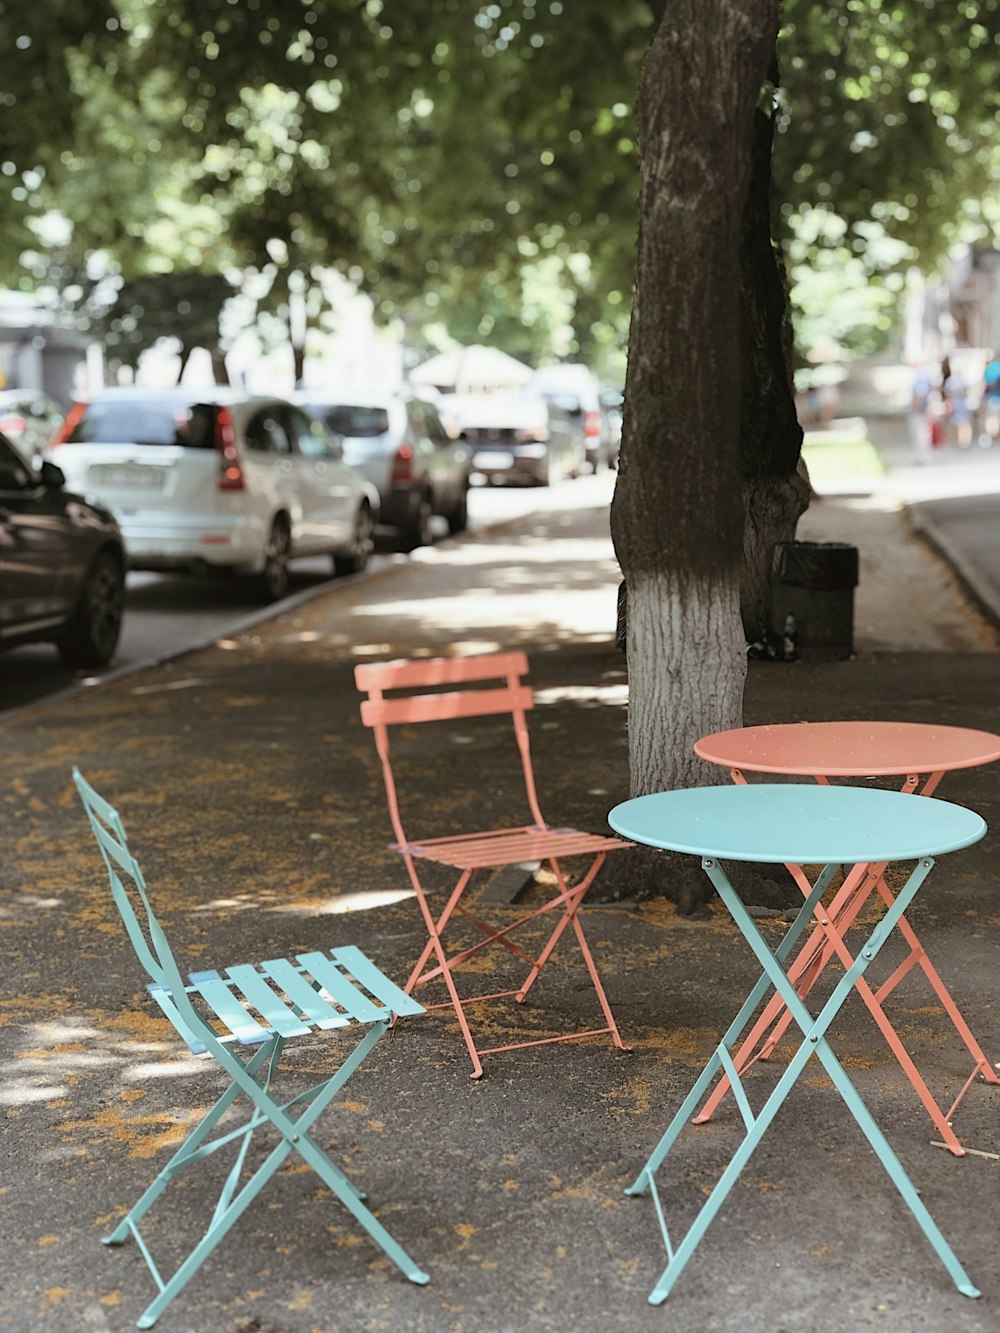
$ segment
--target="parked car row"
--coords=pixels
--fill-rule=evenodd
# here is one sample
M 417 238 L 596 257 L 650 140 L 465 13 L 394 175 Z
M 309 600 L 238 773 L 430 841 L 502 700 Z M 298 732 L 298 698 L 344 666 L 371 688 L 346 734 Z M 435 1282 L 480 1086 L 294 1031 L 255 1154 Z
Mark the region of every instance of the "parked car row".
M 453 535 L 467 527 L 469 489 L 473 481 L 547 484 L 614 461 L 617 452 L 578 376 L 552 377 L 523 394 L 445 395 L 437 403 L 407 394 L 337 394 L 303 390 L 283 399 L 235 389 L 113 387 L 75 403 L 65 417 L 50 398 L 32 391 L 0 392 L 0 649 L 32 641 L 53 642 L 68 665 L 91 669 L 111 661 L 121 630 L 126 569 L 164 571 L 225 570 L 255 578 L 263 600 L 279 600 L 287 591 L 291 561 L 326 554 L 337 576 L 365 570 L 379 526 L 408 550 L 432 541 L 434 516 L 442 517 Z
M 616 466 L 621 438 L 620 394 L 602 394 L 597 379 L 584 364 L 562 364 L 535 371 L 528 382 L 516 390 L 468 393 L 455 392 L 442 395 L 439 408 L 449 428 L 470 443 L 474 477 L 487 483 L 547 485 L 563 478 Z
M 584 436 L 570 412 L 565 411 L 558 402 L 548 402 L 538 393 L 495 393 L 452 394 L 443 399 L 441 407 L 451 430 L 466 442 L 471 452 L 471 468 L 476 479 L 487 483 L 545 485 L 580 475 L 586 461 Z
M 263 597 L 275 601 L 287 592 L 289 562 L 300 557 L 329 554 L 336 575 L 363 571 L 370 555 L 378 495 L 362 475 L 344 462 L 342 445 L 300 408 L 285 401 L 220 387 L 210 390 L 115 388 L 100 392 L 71 409 L 51 449 L 71 488 L 93 497 L 113 511 L 121 524 L 131 569 L 199 571 L 214 567 L 256 577 Z
M 539 394 L 573 423 L 582 436 L 584 458 L 593 471 L 616 466 L 621 433 L 616 434 L 607 398 L 603 398 L 597 377 L 583 364 L 565 363 L 542 368 L 535 372 L 532 385 Z

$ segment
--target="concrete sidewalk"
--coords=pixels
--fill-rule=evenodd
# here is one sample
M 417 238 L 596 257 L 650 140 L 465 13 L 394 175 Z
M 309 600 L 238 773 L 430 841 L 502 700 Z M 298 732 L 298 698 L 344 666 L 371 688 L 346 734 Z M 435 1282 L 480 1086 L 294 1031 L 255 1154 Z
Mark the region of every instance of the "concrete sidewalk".
M 357 659 L 526 646 L 539 699 L 531 726 L 543 808 L 577 826 L 605 829 L 607 809 L 628 793 L 625 667 L 613 644 L 617 571 L 606 526 L 612 477 L 575 482 L 567 507 L 433 548 L 408 565 L 329 593 L 200 652 L 0 720 L 8 773 L 0 815 L 5 851 L 0 891 L 7 945 L 3 1043 L 7 1228 L 0 1326 L 56 1333 L 130 1328 L 153 1291 L 134 1245 L 108 1252 L 98 1239 L 146 1184 L 191 1107 L 208 1105 L 219 1084 L 211 1071 L 181 1056 L 171 1030 L 154 1019 L 68 776 L 74 762 L 119 808 L 178 956 L 195 968 L 352 941 L 400 980 L 419 951 L 423 936 L 390 835 L 371 736 L 361 726 L 351 672 Z M 405 1024 L 378 1050 L 325 1121 L 328 1148 L 366 1188 L 375 1210 L 432 1276 L 428 1288 L 411 1287 L 303 1173 L 288 1168 L 157 1325 L 167 1333 L 410 1333 L 546 1333 L 717 1329 L 833 1333 L 866 1328 L 984 1333 L 1000 1326 L 994 1244 L 1000 1222 L 1000 1160 L 986 1155 L 956 1159 L 930 1146 L 932 1127 L 861 1007 L 850 1006 L 833 1044 L 984 1298 L 959 1296 L 824 1077 L 804 1080 L 764 1141 L 663 1308 L 645 1302 L 665 1261 L 651 1203 L 623 1194 L 757 975 L 753 960 L 725 917 L 682 919 L 666 901 L 637 905 L 624 898 L 588 909 L 585 922 L 631 1055 L 597 1039 L 495 1056 L 482 1083 L 471 1083 L 457 1029 L 438 1013 Z M 826 499 L 814 505 L 799 535 L 860 547 L 854 661 L 750 665 L 745 720 L 904 717 L 996 730 L 1000 699 L 996 634 L 966 600 L 950 569 L 910 532 L 903 512 L 880 498 Z M 986 1052 L 1000 1060 L 1000 903 L 995 886 L 996 834 L 938 862 L 911 917 Z M 476 799 L 484 826 L 506 817 L 504 773 L 458 743 L 429 762 L 416 795 L 424 826 L 445 823 L 444 778 Z M 967 1060 L 915 979 L 895 995 L 892 1010 L 942 1103 L 968 1076 Z M 683 1138 L 669 1173 L 683 1218 L 740 1136 L 743 1122 L 728 1103 L 712 1123 Z M 511 1028 L 533 1032 L 592 1025 L 592 999 L 568 952 Z M 1000 1153 L 1000 1090 L 973 1087 L 955 1125 L 970 1146 Z M 940 794 L 977 809 L 1000 830 L 997 768 L 950 774 Z M 162 1204 L 166 1269 L 173 1236 L 191 1227 L 203 1180 Z M 304 1064 L 319 1064 L 337 1034 L 306 1045 Z M 776 1074 L 761 1065 L 754 1085 L 771 1087 Z

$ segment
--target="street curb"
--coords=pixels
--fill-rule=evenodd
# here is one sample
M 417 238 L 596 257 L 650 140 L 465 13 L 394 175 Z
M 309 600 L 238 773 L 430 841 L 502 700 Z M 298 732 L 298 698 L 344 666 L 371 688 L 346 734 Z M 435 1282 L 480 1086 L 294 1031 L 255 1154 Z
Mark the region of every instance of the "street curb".
M 962 553 L 939 528 L 929 516 L 921 512 L 923 505 L 918 502 L 905 507 L 913 529 L 950 567 L 978 609 L 995 629 L 1000 630 L 1000 608 L 997 604 L 992 590 Z

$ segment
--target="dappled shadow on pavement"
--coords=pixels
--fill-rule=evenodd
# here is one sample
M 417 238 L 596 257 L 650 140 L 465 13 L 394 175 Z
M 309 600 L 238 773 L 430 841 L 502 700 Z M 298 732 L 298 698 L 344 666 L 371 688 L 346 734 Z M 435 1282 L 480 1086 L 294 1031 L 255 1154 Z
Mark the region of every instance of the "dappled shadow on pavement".
M 605 832 L 607 809 L 628 794 L 627 675 L 614 641 L 616 570 L 604 509 L 581 507 L 436 547 L 425 558 L 328 594 L 185 657 L 1 720 L 8 775 L 0 799 L 5 854 L 0 879 L 6 982 L 0 1043 L 7 1131 L 6 1201 L 21 1220 L 0 1296 L 0 1326 L 58 1333 L 129 1328 L 151 1293 L 134 1247 L 108 1253 L 98 1238 L 154 1173 L 161 1152 L 219 1089 L 152 1014 L 69 777 L 74 763 L 120 808 L 176 955 L 191 969 L 356 942 L 393 978 L 405 978 L 425 936 L 391 837 L 371 734 L 361 726 L 352 675 L 356 660 L 525 646 L 539 703 L 529 719 L 543 811 L 577 826 Z M 682 918 L 668 901 L 633 904 L 623 883 L 621 900 L 589 907 L 583 918 L 630 1055 L 600 1039 L 498 1055 L 474 1086 L 456 1026 L 438 1012 L 401 1024 L 351 1083 L 351 1097 L 328 1116 L 321 1140 L 367 1190 L 373 1207 L 432 1277 L 423 1291 L 406 1284 L 325 1194 L 292 1168 L 282 1172 L 266 1206 L 247 1218 L 163 1320 L 164 1332 L 199 1328 L 217 1333 L 410 1330 L 414 1333 L 647 1333 L 653 1325 L 688 1330 L 935 1328 L 984 1333 L 996 1323 L 991 1304 L 956 1297 L 849 1118 L 834 1113 L 824 1078 L 804 1079 L 661 1312 L 650 1312 L 645 1299 L 664 1262 L 650 1203 L 623 1194 L 758 972 L 726 917 Z M 995 730 L 1000 698 L 995 652 L 895 651 L 877 638 L 878 608 L 855 661 L 750 665 L 747 722 L 845 717 L 917 718 Z M 929 1147 L 930 1126 L 863 1011 L 846 1017 L 836 1049 L 966 1265 L 990 1294 L 998 1213 L 994 1160 L 952 1158 Z M 990 1058 L 1000 1058 L 994 1000 L 998 919 L 994 837 L 940 860 L 912 916 Z M 414 824 L 439 828 L 474 811 L 482 828 L 510 816 L 499 748 L 472 746 L 460 722 L 417 772 Z M 591 1025 L 593 993 L 568 956 L 553 961 L 527 1007 L 511 1006 L 489 1020 L 516 1037 Z M 907 1044 L 945 1090 L 968 1074 L 917 984 L 899 995 Z M 690 1132 L 672 1188 L 692 1205 L 744 1131 L 731 1103 L 711 1125 Z M 974 807 L 1000 829 L 996 767 L 949 774 L 941 794 Z M 996 1091 L 975 1087 L 961 1109 L 961 1133 L 982 1149 L 998 1151 Z M 303 1082 L 326 1068 L 337 1033 L 306 1044 L 296 1069 Z M 197 1212 L 181 1192 L 153 1234 L 163 1244 Z M 758 1106 L 789 1058 L 785 1048 L 753 1073 L 751 1097 Z M 442 804 L 443 777 L 465 805 Z

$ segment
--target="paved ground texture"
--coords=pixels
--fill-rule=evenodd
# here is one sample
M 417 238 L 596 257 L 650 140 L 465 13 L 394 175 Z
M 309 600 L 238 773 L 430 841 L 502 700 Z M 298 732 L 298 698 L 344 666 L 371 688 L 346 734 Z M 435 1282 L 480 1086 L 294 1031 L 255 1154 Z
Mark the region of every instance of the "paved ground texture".
M 543 807 L 559 820 L 603 831 L 608 808 L 627 794 L 626 672 L 613 643 L 617 572 L 606 527 L 610 476 L 577 482 L 572 506 L 435 548 L 410 566 L 324 595 L 208 649 L 0 719 L 7 778 L 0 801 L 0 912 L 6 948 L 2 1004 L 4 1265 L 0 1277 L 0 1327 L 56 1333 L 130 1328 L 154 1292 L 134 1243 L 109 1251 L 99 1239 L 143 1189 L 189 1121 L 220 1089 L 212 1069 L 184 1054 L 147 999 L 69 778 L 76 763 L 120 810 L 162 919 L 184 965 L 195 969 L 353 941 L 393 977 L 403 980 L 422 943 L 418 911 L 388 844 L 390 834 L 371 735 L 361 727 L 351 670 L 357 660 L 524 645 L 539 700 L 531 721 Z M 439 1013 L 408 1021 L 383 1042 L 321 1123 L 320 1140 L 366 1189 L 373 1209 L 432 1276 L 427 1288 L 409 1285 L 306 1171 L 289 1164 L 159 1323 L 165 1333 L 566 1333 L 751 1331 L 984 1333 L 999 1329 L 1000 1089 L 973 1086 L 955 1125 L 978 1154 L 956 1159 L 930 1145 L 934 1130 L 862 1007 L 847 1006 L 833 1045 L 983 1295 L 977 1302 L 958 1295 L 817 1064 L 795 1090 L 663 1307 L 645 1301 L 665 1261 L 651 1202 L 623 1194 L 757 975 L 751 957 L 725 916 L 681 917 L 668 901 L 632 902 L 623 852 L 613 897 L 587 909 L 584 920 L 631 1054 L 594 1039 L 495 1056 L 483 1081 L 471 1082 L 456 1027 Z M 804 538 L 855 542 L 862 554 L 852 661 L 751 665 L 745 720 L 864 718 L 931 720 L 995 731 L 1000 710 L 997 634 L 890 499 L 871 495 L 818 501 L 799 530 Z M 1000 1059 L 1000 916 L 995 832 L 975 847 L 940 859 L 910 916 L 990 1058 Z M 464 799 L 484 825 L 507 814 L 507 776 L 493 734 L 484 749 L 460 727 L 424 760 L 409 791 L 416 825 L 446 828 Z M 910 978 L 891 1001 L 895 1020 L 942 1102 L 966 1079 L 970 1067 L 926 989 Z M 534 1035 L 593 1025 L 592 995 L 568 948 L 524 1009 L 492 1015 L 495 1030 Z M 682 1225 L 743 1129 L 731 1101 L 709 1126 L 687 1131 L 661 1180 Z M 149 1237 L 163 1269 L 204 1216 L 216 1159 L 166 1197 Z M 997 766 L 950 774 L 940 794 L 977 809 L 1000 830 Z M 337 1032 L 301 1043 L 293 1078 L 305 1081 L 344 1048 Z M 792 1047 L 749 1079 L 754 1099 L 774 1084 Z

